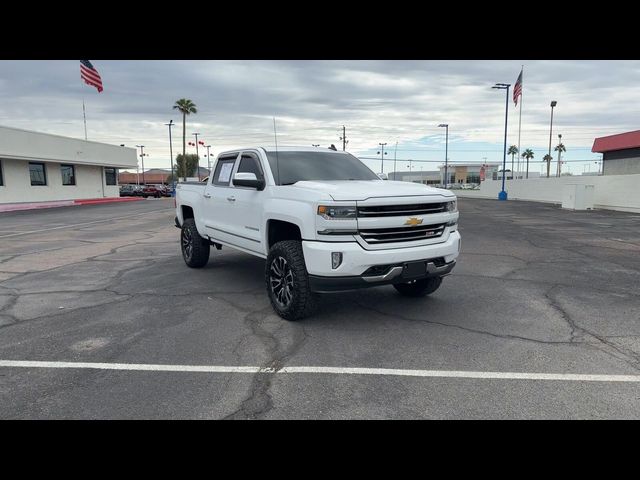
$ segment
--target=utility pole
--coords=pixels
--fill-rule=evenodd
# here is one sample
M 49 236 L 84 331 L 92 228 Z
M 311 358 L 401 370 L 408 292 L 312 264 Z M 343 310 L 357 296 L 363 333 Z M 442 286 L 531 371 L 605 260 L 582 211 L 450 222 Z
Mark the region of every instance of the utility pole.
M 557 105 L 557 101 L 553 100 L 555 101 L 551 101 L 551 115 L 550 126 L 549 143 L 549 147 L 548 154 L 550 158 L 551 156 L 551 146 L 552 136 L 553 114 L 553 110 L 556 105 Z M 550 171 L 550 161 L 548 161 L 547 164 L 547 178 L 549 178 L 550 174 L 549 169 Z
M 207 151 L 208 167 L 209 173 L 211 169 L 210 155 L 210 151 L 211 145 L 206 145 Z M 211 173 L 208 174 L 211 175 Z
M 136 145 L 137 147 L 141 149 L 140 158 L 141 156 L 142 166 L 142 181 L 143 185 L 146 185 L 145 181 L 144 162 L 144 156 L 149 156 L 146 154 L 144 154 L 143 148 L 144 150 L 144 145 Z
M 398 142 L 397 140 L 395 144 L 394 157 L 394 180 L 397 180 L 397 170 L 396 166 L 397 154 L 397 150 Z
M 561 171 L 561 150 L 562 149 L 558 148 L 558 158 L 557 173 L 557 177 L 560 177 Z M 562 142 L 561 141 L 562 135 L 560 134 L 558 134 L 559 140 L 559 146 Z
M 172 135 L 171 128 L 175 125 L 171 119 L 168 124 L 164 124 L 169 127 L 169 141 L 170 145 L 171 173 L 172 188 L 171 195 L 175 197 L 175 180 L 173 164 L 172 145 Z
M 343 145 L 343 151 L 346 151 L 346 145 L 348 142 L 346 139 L 346 129 L 344 125 L 343 126 L 343 132 L 341 137 L 339 137 L 341 141 L 342 139 Z
M 376 153 L 381 154 L 381 162 L 382 160 L 381 169 L 381 173 L 384 173 L 384 155 L 388 154 L 386 153 L 388 152 L 384 152 L 384 146 L 388 144 L 386 142 L 384 143 L 379 143 L 381 150 Z
M 200 135 L 200 133 L 195 133 L 191 134 L 194 135 L 196 140 L 195 142 L 197 159 L 198 159 L 197 164 L 197 168 L 198 180 L 200 180 L 200 170 L 199 159 L 198 140 L 198 135 Z
M 438 127 L 443 127 L 446 129 L 445 150 L 445 180 L 443 189 L 444 188 L 448 188 L 449 179 L 448 176 L 448 124 L 439 124 Z

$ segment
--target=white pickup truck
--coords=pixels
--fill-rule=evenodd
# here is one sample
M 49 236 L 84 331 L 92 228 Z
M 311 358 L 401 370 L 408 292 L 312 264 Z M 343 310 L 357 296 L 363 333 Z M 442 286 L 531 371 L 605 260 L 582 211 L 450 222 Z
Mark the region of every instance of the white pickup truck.
M 390 284 L 402 295 L 419 296 L 433 293 L 454 267 L 460 251 L 461 239 L 457 227 L 458 216 L 456 196 L 448 191 L 414 183 L 382 180 L 361 161 L 349 153 L 315 148 L 273 148 L 254 147 L 219 153 L 207 183 L 179 183 L 176 190 L 176 226 L 181 229 L 181 247 L 184 260 L 189 267 L 200 268 L 208 263 L 211 245 L 219 249 L 226 246 L 266 259 L 264 272 L 267 291 L 274 309 L 283 319 L 296 320 L 311 314 L 316 303 L 317 294 Z

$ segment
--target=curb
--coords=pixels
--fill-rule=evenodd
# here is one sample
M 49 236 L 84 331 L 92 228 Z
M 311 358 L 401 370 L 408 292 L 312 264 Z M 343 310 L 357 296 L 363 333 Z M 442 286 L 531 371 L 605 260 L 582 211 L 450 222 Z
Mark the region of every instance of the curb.
M 43 209 L 81 205 L 90 205 L 110 203 L 128 202 L 145 200 L 143 198 L 135 197 L 112 197 L 110 198 L 82 199 L 78 200 L 50 201 L 52 202 L 38 202 L 26 203 L 8 204 L 0 205 L 0 213 L 17 211 Z

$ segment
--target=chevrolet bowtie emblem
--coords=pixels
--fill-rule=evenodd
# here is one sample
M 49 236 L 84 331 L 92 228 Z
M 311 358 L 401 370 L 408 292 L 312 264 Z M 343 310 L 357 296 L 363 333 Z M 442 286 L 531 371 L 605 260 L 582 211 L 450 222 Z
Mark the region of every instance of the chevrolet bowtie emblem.
M 405 225 L 409 225 L 413 226 L 418 225 L 423 223 L 423 218 L 411 217 L 405 222 Z

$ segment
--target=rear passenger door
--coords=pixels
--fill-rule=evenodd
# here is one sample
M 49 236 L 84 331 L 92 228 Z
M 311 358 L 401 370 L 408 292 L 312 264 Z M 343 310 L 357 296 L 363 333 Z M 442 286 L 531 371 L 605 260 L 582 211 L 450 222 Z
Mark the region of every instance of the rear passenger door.
M 234 244 L 233 236 L 231 232 L 233 219 L 234 204 L 232 198 L 233 189 L 231 186 L 231 180 L 239 152 L 219 157 L 205 189 L 203 196 L 203 213 L 205 228 L 207 235 L 214 239 L 224 242 Z

